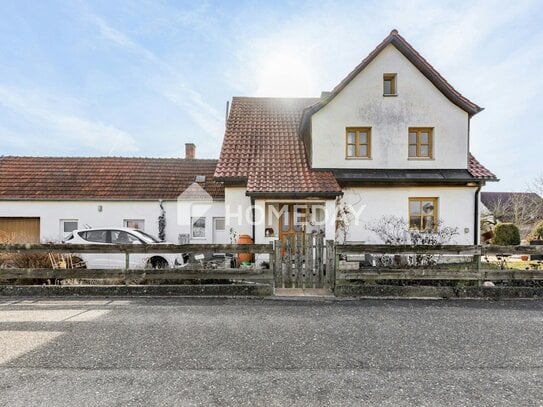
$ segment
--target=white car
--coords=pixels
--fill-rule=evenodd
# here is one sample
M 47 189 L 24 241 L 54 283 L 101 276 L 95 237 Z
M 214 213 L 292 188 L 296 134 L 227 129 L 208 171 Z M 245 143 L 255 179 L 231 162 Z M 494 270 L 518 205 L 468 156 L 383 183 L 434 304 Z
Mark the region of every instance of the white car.
M 94 244 L 101 245 L 124 244 L 135 244 L 152 245 L 169 244 L 166 242 L 162 242 L 155 237 L 135 228 L 95 228 L 78 230 L 74 230 L 64 241 L 64 243 L 71 244 Z M 131 269 L 154 268 L 175 268 L 184 267 L 188 262 L 189 254 L 183 253 L 159 253 L 155 254 L 151 253 L 131 253 L 129 256 L 129 266 Z M 77 255 L 86 263 L 86 267 L 90 269 L 113 268 L 125 268 L 125 253 L 105 253 L 82 253 Z

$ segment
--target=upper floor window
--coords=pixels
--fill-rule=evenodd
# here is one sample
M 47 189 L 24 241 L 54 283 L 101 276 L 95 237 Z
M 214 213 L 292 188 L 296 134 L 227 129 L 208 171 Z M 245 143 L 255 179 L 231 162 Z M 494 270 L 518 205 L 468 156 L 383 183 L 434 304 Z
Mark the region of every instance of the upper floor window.
M 408 158 L 422 158 L 429 159 L 433 158 L 433 128 L 409 128 L 409 137 Z
M 427 232 L 436 230 L 438 220 L 437 215 L 437 198 L 409 198 L 409 225 L 411 229 L 415 229 Z
M 392 74 L 391 73 L 387 74 L 384 74 L 383 79 L 383 92 L 384 96 L 393 96 L 397 95 L 397 93 L 396 74 Z
M 367 127 L 359 127 L 355 128 L 346 128 L 346 158 L 349 159 L 367 159 L 371 158 L 371 128 Z

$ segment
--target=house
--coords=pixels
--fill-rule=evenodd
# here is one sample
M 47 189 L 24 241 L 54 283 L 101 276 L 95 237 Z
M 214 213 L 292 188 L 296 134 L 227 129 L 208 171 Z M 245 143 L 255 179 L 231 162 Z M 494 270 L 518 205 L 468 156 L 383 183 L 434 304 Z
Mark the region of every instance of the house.
M 532 192 L 481 192 L 481 199 L 482 233 L 489 237 L 492 236 L 491 230 L 493 225 L 504 222 L 516 224 L 520 230 L 522 239 L 526 237 L 531 233 L 533 228 L 538 222 L 543 220 L 543 198 L 536 193 Z
M 166 221 L 164 236 L 170 242 L 184 241 L 202 243 L 218 242 L 223 243 L 228 241 L 224 227 L 224 190 L 223 185 L 214 181 L 213 177 L 217 160 L 195 159 L 195 145 L 186 144 L 186 158 L 61 157 L 0 157 L 0 231 L 17 241 L 60 241 L 73 230 L 88 227 L 135 227 L 156 236 L 160 235 L 158 219 L 164 213 Z M 191 198 L 190 205 L 186 206 L 187 198 Z
M 321 231 L 329 239 L 336 239 L 339 229 L 336 215 L 348 207 L 353 218 L 347 230 L 343 230 L 343 240 L 350 242 L 382 243 L 378 236 L 367 227 L 388 215 L 407 218 L 411 228 L 431 230 L 441 221 L 446 225 L 457 228 L 459 233 L 451 243 L 472 244 L 479 242 L 480 190 L 489 181 L 497 181 L 496 176 L 477 161 L 470 151 L 470 118 L 483 110 L 456 90 L 394 29 L 365 59 L 330 92 L 323 92 L 320 98 L 277 98 L 233 97 L 222 148 L 214 179 L 224 184 L 226 226 L 237 233 L 252 235 L 256 243 L 263 243 L 293 235 Z
M 457 91 L 394 29 L 367 57 L 330 92 L 323 92 L 320 98 L 276 98 L 234 97 L 228 115 L 219 161 L 195 159 L 194 145 L 188 143 L 185 159 L 115 158 L 0 157 L 0 230 L 18 232 L 26 240 L 60 240 L 74 229 L 89 226 L 134 226 L 158 236 L 162 231 L 169 242 L 225 243 L 242 234 L 250 235 L 256 243 L 267 243 L 292 236 L 320 232 L 328 239 L 364 243 L 382 243 L 369 226 L 388 216 L 403 217 L 412 229 L 430 231 L 442 224 L 456 228 L 459 233 L 451 243 L 470 244 L 479 242 L 480 190 L 488 181 L 497 181 L 496 176 L 477 161 L 470 151 L 470 119 L 483 109 Z M 165 215 L 166 229 L 160 231 L 158 218 Z

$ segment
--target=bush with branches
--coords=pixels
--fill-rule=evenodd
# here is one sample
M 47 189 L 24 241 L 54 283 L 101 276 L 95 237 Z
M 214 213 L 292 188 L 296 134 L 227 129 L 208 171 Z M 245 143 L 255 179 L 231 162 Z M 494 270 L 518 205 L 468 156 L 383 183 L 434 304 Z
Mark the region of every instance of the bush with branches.
M 422 231 L 410 228 L 408 223 L 404 218 L 393 216 L 384 216 L 377 221 L 366 225 L 367 230 L 374 232 L 386 245 L 427 245 L 436 246 L 450 243 L 455 235 L 459 235 L 458 228 L 443 225 L 443 220 L 438 220 L 435 228 L 430 231 Z M 433 254 L 424 253 L 411 255 L 411 265 L 416 267 L 419 266 L 431 266 L 437 264 L 441 256 Z M 390 256 L 383 256 L 380 263 L 385 263 Z
M 540 221 L 534 228 L 532 232 L 532 235 L 535 240 L 539 240 L 543 239 L 543 221 Z

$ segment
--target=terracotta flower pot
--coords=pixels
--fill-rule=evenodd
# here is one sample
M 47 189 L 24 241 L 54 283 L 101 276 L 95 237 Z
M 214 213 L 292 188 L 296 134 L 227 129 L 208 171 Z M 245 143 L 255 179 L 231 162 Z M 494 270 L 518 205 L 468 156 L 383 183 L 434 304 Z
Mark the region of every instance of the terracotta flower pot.
M 254 256 L 250 253 L 240 253 L 239 252 L 238 257 L 240 263 L 247 262 L 252 262 Z M 252 244 L 254 243 L 252 239 L 249 235 L 240 235 L 237 242 L 239 244 Z

